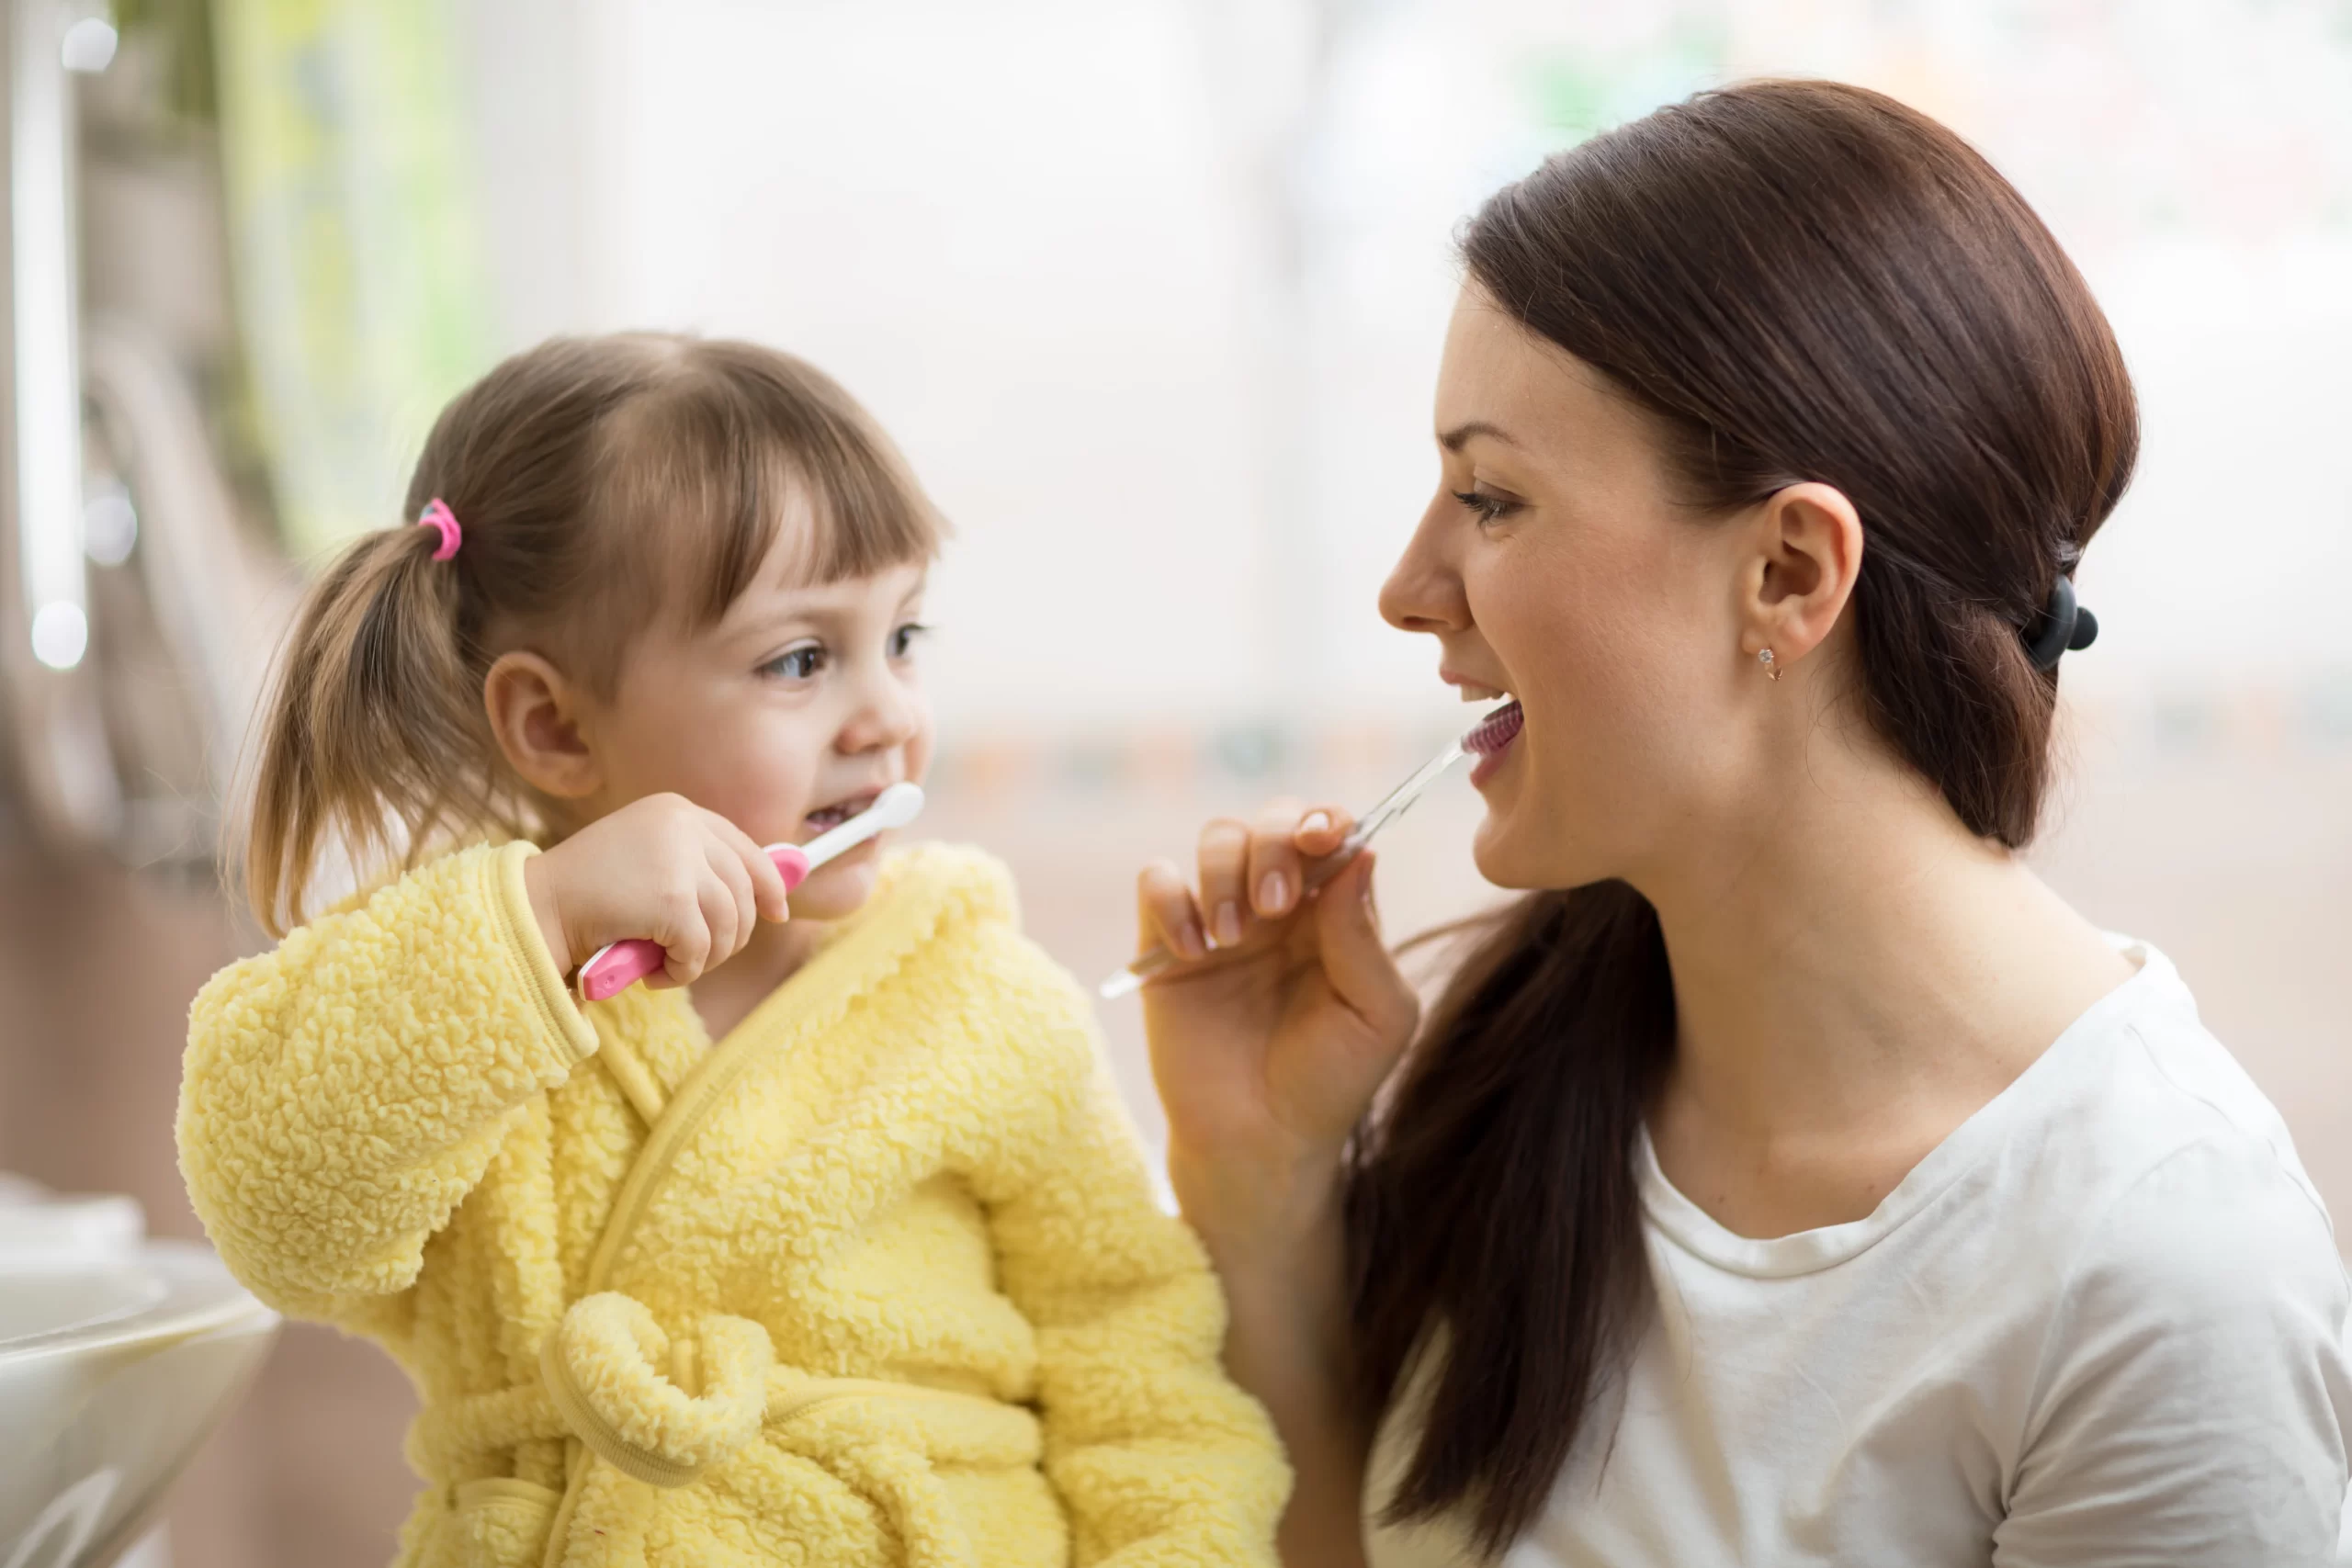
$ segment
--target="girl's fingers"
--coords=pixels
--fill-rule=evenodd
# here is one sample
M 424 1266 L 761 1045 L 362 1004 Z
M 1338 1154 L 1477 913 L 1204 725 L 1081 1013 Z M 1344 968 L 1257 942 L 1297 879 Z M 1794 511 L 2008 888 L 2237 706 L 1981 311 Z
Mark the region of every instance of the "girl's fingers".
M 1159 860 L 1148 864 L 1138 876 L 1138 952 L 1147 952 L 1156 943 L 1189 961 L 1204 957 L 1209 950 L 1201 914 L 1180 870 L 1172 862 Z
M 733 943 L 717 949 L 721 955 L 729 955 L 749 941 L 758 919 L 757 901 L 751 869 L 733 845 L 714 840 L 709 847 L 708 859 L 714 874 L 718 876 L 733 900 L 735 918 Z
M 711 935 L 697 897 L 683 894 L 677 897 L 674 908 L 660 923 L 668 929 L 653 932 L 653 939 L 664 949 L 665 962 L 662 975 L 649 981 L 649 985 L 682 986 L 690 984 L 704 969 L 711 950 Z
M 1228 818 L 1210 822 L 1202 831 L 1197 848 L 1199 902 L 1208 939 L 1222 948 L 1236 945 L 1242 940 L 1250 904 L 1245 882 L 1250 835 L 1247 824 Z
M 775 922 L 788 919 L 787 894 L 782 875 L 759 842 L 724 818 L 711 812 L 712 829 L 747 875 L 752 896 L 745 919 L 763 918 Z
M 777 922 L 789 919 L 788 892 L 783 874 L 763 849 L 755 845 L 748 864 L 754 896 L 754 911 L 759 918 Z
M 706 972 L 730 958 L 739 948 L 742 915 L 732 890 L 720 879 L 714 876 L 704 879 L 698 893 L 703 919 L 708 931 L 708 948 L 701 968 Z
M 1272 919 L 1286 917 L 1296 906 L 1304 893 L 1303 859 L 1294 840 L 1306 812 L 1297 801 L 1285 799 L 1272 802 L 1261 810 L 1249 840 L 1246 877 L 1250 907 L 1262 918 Z

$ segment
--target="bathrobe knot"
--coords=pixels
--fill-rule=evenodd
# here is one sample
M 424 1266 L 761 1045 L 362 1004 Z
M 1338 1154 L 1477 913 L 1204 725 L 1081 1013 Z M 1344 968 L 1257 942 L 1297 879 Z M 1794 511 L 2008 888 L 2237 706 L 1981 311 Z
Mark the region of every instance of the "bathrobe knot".
M 585 1296 L 572 1304 L 542 1347 L 542 1371 L 548 1396 L 570 1432 L 616 1470 L 657 1487 L 685 1486 L 757 1436 L 765 1417 L 773 1348 L 765 1327 L 741 1317 L 716 1313 L 702 1316 L 693 1336 L 667 1334 L 646 1305 L 627 1294 L 609 1291 Z

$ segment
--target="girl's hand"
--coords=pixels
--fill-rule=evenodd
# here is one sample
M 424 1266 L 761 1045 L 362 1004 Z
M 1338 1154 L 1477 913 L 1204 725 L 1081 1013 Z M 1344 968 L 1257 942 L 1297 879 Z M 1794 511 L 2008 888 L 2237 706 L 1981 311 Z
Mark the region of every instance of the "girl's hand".
M 1141 945 L 1162 942 L 1182 961 L 1154 978 L 1142 992 L 1154 1077 L 1170 1122 L 1171 1181 L 1197 1224 L 1207 1212 L 1238 1218 L 1294 1199 L 1306 1199 L 1335 1172 L 1342 1146 L 1409 1040 L 1419 1021 L 1419 1002 L 1380 938 L 1372 898 L 1373 855 L 1365 851 L 1317 893 L 1302 897 L 1306 867 L 1339 849 L 1352 823 L 1344 810 L 1280 802 L 1267 807 L 1253 825 L 1225 819 L 1204 827 L 1199 841 L 1197 893 L 1172 863 L 1155 863 L 1139 877 Z
M 647 980 L 649 987 L 686 986 L 747 944 L 760 918 L 781 922 L 788 916 L 785 881 L 760 846 L 733 824 L 674 794 L 643 797 L 599 819 L 525 863 L 525 878 L 535 915 L 550 951 L 567 974 L 609 942 L 649 939 L 665 950 L 665 970 Z

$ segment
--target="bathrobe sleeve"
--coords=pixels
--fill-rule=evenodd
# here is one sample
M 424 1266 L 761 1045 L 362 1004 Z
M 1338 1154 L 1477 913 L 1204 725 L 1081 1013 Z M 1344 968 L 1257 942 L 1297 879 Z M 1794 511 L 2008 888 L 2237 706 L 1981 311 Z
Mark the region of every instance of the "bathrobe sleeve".
M 1002 1289 L 1035 1328 L 1047 1476 L 1068 1508 L 1077 1568 L 1162 1568 L 1274 1564 L 1274 1530 L 1291 1479 L 1269 1418 L 1221 1370 L 1225 1300 L 1203 1248 L 1186 1225 L 1157 1206 L 1138 1144 L 1110 1082 L 1083 998 L 1041 953 L 1027 967 L 1049 972 L 1041 983 L 1019 987 L 1002 1006 L 1004 1026 L 1027 1036 L 1012 1043 L 1052 1100 L 1043 1136 L 1006 1155 L 1021 1179 L 1013 1195 L 991 1207 Z
M 532 918 L 521 870 L 533 847 L 520 842 L 462 851 L 404 876 L 357 905 L 291 932 L 275 951 L 232 964 L 208 983 L 193 1005 L 177 1121 L 180 1163 L 196 1210 L 226 1263 L 262 1299 L 298 1315 L 346 1319 L 415 1281 L 425 1245 L 481 1179 L 514 1120 L 535 1095 L 563 1081 L 596 1044 Z

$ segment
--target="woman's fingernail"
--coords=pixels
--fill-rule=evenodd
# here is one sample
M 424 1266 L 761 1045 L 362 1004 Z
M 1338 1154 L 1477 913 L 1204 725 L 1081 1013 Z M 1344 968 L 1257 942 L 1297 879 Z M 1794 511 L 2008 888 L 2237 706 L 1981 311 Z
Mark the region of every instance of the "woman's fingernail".
M 1300 822 L 1299 831 L 1303 833 L 1320 833 L 1328 830 L 1331 825 L 1331 820 L 1328 813 L 1317 809 Z
M 1281 872 L 1269 873 L 1261 882 L 1258 902 L 1261 911 L 1271 916 L 1283 914 L 1287 911 L 1289 892 L 1286 879 Z
M 1188 917 L 1179 934 L 1178 944 L 1181 953 L 1185 958 L 1196 960 L 1206 955 L 1206 945 L 1197 919 Z
M 1364 914 L 1369 923 L 1377 931 L 1379 919 L 1374 895 L 1374 880 L 1367 874 L 1363 883 L 1361 897 Z
M 1215 917 L 1215 930 L 1216 942 L 1223 946 L 1238 945 L 1242 939 L 1242 922 L 1236 904 L 1229 900 L 1219 905 Z

